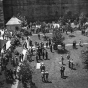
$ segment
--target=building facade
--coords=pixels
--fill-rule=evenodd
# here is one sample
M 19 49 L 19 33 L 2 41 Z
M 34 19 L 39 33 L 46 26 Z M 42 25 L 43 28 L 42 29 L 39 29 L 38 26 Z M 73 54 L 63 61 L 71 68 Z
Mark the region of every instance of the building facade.
M 30 23 L 30 21 L 36 21 L 38 20 L 43 21 L 50 21 L 55 20 L 59 18 L 59 16 L 61 16 L 68 11 L 68 10 L 73 12 L 74 13 L 80 13 L 84 11 L 85 12 L 87 12 L 88 2 L 88 0 L 3 0 L 3 6 L 4 14 L 5 24 L 13 15 L 17 15 L 17 13 L 19 13 L 25 16 L 26 16 L 26 17 Z

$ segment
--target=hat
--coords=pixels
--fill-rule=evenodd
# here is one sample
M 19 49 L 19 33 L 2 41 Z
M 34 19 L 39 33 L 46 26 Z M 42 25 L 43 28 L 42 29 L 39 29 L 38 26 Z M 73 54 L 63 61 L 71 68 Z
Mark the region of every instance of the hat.
M 44 62 L 41 62 L 41 65 L 44 65 Z
M 50 73 L 47 71 L 45 71 L 45 73 Z
M 61 57 L 63 57 L 62 54 Z

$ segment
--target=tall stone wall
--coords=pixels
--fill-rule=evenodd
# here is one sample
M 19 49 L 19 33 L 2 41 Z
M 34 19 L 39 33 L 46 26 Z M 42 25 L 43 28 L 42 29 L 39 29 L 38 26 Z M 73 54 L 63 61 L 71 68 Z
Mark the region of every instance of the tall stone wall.
M 4 24 L 4 20 L 3 9 L 3 5 L 1 0 L 0 2 L 0 26 L 1 28 Z
M 43 21 L 46 20 L 44 21 L 48 20 L 46 21 L 55 20 L 59 18 L 59 16 L 60 16 L 67 12 L 69 10 L 73 12 L 74 13 L 81 13 L 82 11 L 87 12 L 88 2 L 88 0 L 3 0 L 4 12 L 5 22 L 7 22 L 12 16 L 18 14 L 16 13 L 21 13 L 21 14 L 26 16 L 27 17 L 29 22 L 31 21 L 35 21 L 39 20 Z

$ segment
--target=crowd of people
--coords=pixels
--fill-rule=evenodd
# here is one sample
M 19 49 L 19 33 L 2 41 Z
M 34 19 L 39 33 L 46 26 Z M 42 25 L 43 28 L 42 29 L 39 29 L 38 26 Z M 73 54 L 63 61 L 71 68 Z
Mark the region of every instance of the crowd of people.
M 7 83 L 10 79 L 10 82 L 14 83 L 16 79 L 19 79 L 17 72 L 17 66 L 19 66 L 19 63 L 23 61 L 24 55 L 24 54 L 17 52 L 16 49 L 19 45 L 20 46 L 27 50 L 27 55 L 26 53 L 27 59 L 25 60 L 28 60 L 30 62 L 34 61 L 32 59 L 34 56 L 35 55 L 35 57 L 36 63 L 40 63 L 41 63 L 41 65 L 40 68 L 42 77 L 40 78 L 42 78 L 42 82 L 49 82 L 48 76 L 49 78 L 49 73 L 46 69 L 46 67 L 44 63 L 42 63 L 40 62 L 43 62 L 45 60 L 50 60 L 49 55 L 48 49 L 50 49 L 50 52 L 53 53 L 54 51 L 54 42 L 53 44 L 52 39 L 48 38 L 45 33 L 50 33 L 51 30 L 54 30 L 53 25 L 49 23 L 48 24 L 44 23 L 42 25 L 39 23 L 30 23 L 29 28 L 27 30 L 31 29 L 30 30 L 31 34 L 35 33 L 39 35 L 37 36 L 40 41 L 41 39 L 40 31 L 41 32 L 44 34 L 44 41 L 46 41 L 46 44 L 45 44 L 42 42 L 38 43 L 40 42 L 35 42 L 35 44 L 33 44 L 33 42 L 31 38 L 29 37 L 30 35 L 29 36 L 21 35 L 21 36 L 20 38 L 17 34 L 18 32 L 22 33 L 24 32 L 19 31 L 19 30 L 15 32 L 8 32 L 8 30 L 5 30 L 5 33 L 3 33 L 3 39 L 10 40 L 11 40 L 11 45 L 7 50 L 6 48 L 6 44 L 3 45 L 3 53 L 1 49 L 0 52 L 1 50 L 0 61 L 0 74 L 1 76 L 3 72 L 5 73 L 6 81 Z M 62 32 L 66 32 L 67 35 L 67 31 L 71 30 L 70 31 L 72 34 L 73 30 L 71 27 L 68 26 L 72 23 L 71 22 L 69 23 L 64 27 L 64 25 L 60 25 L 59 29 L 57 26 L 56 29 L 57 27 L 59 31 L 60 29 Z M 70 54 L 67 54 L 68 66 L 70 69 L 74 69 L 74 64 L 73 59 L 70 58 Z M 60 69 L 61 74 L 61 78 L 64 78 L 65 67 L 64 64 L 64 59 L 62 55 L 61 58 L 61 63 L 62 65 Z M 11 66 L 14 68 L 11 69 L 7 68 L 7 67 L 9 63 L 10 62 L 11 62 Z M 73 41 L 73 49 L 77 48 L 76 47 L 76 41 Z M 36 26 L 36 24 L 41 25 L 35 28 L 33 28 L 33 25 Z M 6 36 L 7 33 L 6 32 L 10 33 L 10 36 Z M 78 45 L 82 46 L 81 40 L 80 39 L 80 44 Z M 62 45 L 65 49 L 65 44 L 63 46 L 63 44 Z M 32 47 L 35 46 L 35 48 Z M 82 33 L 83 35 L 83 30 Z M 33 53 L 35 52 L 35 54 Z

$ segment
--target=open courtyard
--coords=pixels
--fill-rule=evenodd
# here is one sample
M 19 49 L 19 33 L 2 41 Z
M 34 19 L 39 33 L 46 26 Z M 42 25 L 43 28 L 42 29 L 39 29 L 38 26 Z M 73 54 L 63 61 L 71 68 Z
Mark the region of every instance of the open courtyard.
M 61 54 L 58 53 L 60 52 L 53 50 L 53 53 L 50 52 L 50 49 L 47 49 L 47 50 L 49 54 L 49 60 L 43 60 L 39 62 L 44 62 L 46 69 L 49 73 L 49 79 L 50 83 L 43 83 L 42 81 L 41 74 L 40 70 L 36 69 L 36 63 L 37 65 L 35 58 L 35 56 L 32 57 L 32 58 L 34 61 L 30 63 L 32 67 L 34 70 L 33 77 L 33 81 L 36 85 L 39 88 L 88 88 L 88 73 L 86 68 L 85 70 L 85 64 L 83 63 L 84 59 L 85 58 L 80 57 L 82 56 L 82 52 L 83 50 L 87 50 L 88 44 L 87 45 L 88 41 L 88 37 L 81 35 L 81 32 L 79 31 L 75 31 L 75 32 L 71 34 L 72 33 L 68 33 L 68 34 L 67 36 L 64 32 L 63 35 L 65 38 L 64 42 L 66 43 L 64 44 L 72 44 L 75 39 L 78 42 L 76 43 L 79 44 L 79 40 L 81 39 L 83 44 L 83 47 L 79 47 L 81 46 L 77 45 L 77 49 L 73 49 L 73 47 L 68 45 L 67 47 L 66 45 L 66 50 L 70 52 L 71 58 L 72 60 L 73 58 L 74 68 L 72 71 L 68 66 L 68 62 L 66 57 L 67 55 L 67 53 Z M 66 76 L 64 80 L 63 78 L 62 80 L 60 71 L 61 63 L 61 56 L 62 54 L 64 58 L 65 70 L 65 76 Z M 46 42 L 42 40 L 44 39 L 42 38 L 43 36 L 41 35 L 41 40 L 38 39 L 37 35 L 33 35 L 32 37 L 31 35 L 31 40 L 32 38 L 33 42 L 37 41 L 38 42 Z M 47 34 L 49 33 L 45 34 L 50 37 L 52 37 L 52 34 Z M 69 37 L 70 35 L 74 35 L 74 37 Z

